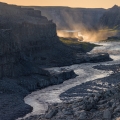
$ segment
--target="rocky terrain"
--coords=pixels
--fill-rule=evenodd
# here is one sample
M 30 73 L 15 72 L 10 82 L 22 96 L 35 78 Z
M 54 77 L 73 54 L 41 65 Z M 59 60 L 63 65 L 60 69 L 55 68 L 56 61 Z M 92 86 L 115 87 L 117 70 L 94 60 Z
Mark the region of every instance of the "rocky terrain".
M 78 29 L 83 30 L 85 28 L 91 28 L 95 27 L 95 26 L 98 22 L 100 17 L 103 15 L 106 10 L 101 8 L 92 9 L 86 8 L 78 8 L 62 7 L 49 7 L 33 6 L 28 7 L 31 8 L 35 8 L 33 9 L 42 11 L 42 14 L 46 16 L 47 16 L 48 19 L 52 19 L 56 24 L 57 25 L 57 29 L 72 29 L 70 30 Z M 88 21 L 89 19 L 89 23 Z
M 89 96 L 79 99 L 69 102 L 64 102 L 60 104 L 56 104 L 50 105 L 48 110 L 45 115 L 38 116 L 27 119 L 25 120 L 36 120 L 34 119 L 43 120 L 69 120 L 104 120 L 119 120 L 120 114 L 120 103 L 119 99 L 120 91 L 120 84 L 119 84 L 114 87 L 108 90 L 99 92 L 100 93 L 91 93 Z
M 120 51 L 119 47 L 120 46 L 116 44 L 120 44 L 120 43 L 115 42 L 117 43 L 103 43 L 104 47 L 97 48 L 93 50 L 93 52 L 97 52 L 97 50 L 101 50 L 105 51 L 105 50 L 109 52 L 112 58 L 114 58 L 114 61 L 102 63 L 90 64 L 85 64 L 73 66 L 70 67 L 72 68 L 77 67 L 76 73 L 78 73 L 78 77 L 71 79 L 65 83 L 62 84 L 62 85 L 50 87 L 50 88 L 35 92 L 30 95 L 29 95 L 27 99 L 35 99 L 40 105 L 39 101 L 41 102 L 42 99 L 39 94 L 42 93 L 42 94 L 43 100 L 45 97 L 44 101 L 48 102 L 48 108 L 45 114 L 40 115 L 40 114 L 33 115 L 29 117 L 21 119 L 24 120 L 37 120 L 35 119 L 42 120 L 93 120 L 119 120 L 120 118 L 120 100 L 119 102 L 120 96 L 120 63 L 119 65 L 120 58 L 120 54 L 116 51 Z M 51 95 L 54 96 L 55 100 L 51 101 L 52 100 Z M 106 72 L 109 75 L 105 75 Z M 45 95 L 43 95 L 44 92 Z M 47 91 L 49 90 L 50 92 Z

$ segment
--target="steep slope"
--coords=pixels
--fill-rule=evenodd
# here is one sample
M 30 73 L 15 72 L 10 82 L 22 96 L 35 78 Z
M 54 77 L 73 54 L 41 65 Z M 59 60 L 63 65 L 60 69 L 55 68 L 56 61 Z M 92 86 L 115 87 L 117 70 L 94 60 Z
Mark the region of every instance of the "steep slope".
M 100 23 L 99 21 L 100 25 L 100 26 L 104 27 L 115 28 L 120 29 L 120 7 L 116 5 L 114 5 L 114 6 L 106 11 L 100 19 Z
M 0 3 L 0 16 L 1 14 L 0 21 L 0 59 L 1 57 L 0 66 L 0 70 L 1 72 L 0 77 L 8 76 L 6 77 L 16 76 L 27 75 L 33 73 L 38 73 L 38 67 L 34 67 L 38 64 L 41 66 L 50 66 L 50 65 L 54 66 L 62 64 L 64 60 L 66 60 L 72 56 L 73 56 L 72 51 L 68 46 L 68 48 L 62 43 L 59 40 L 56 33 L 56 25 L 51 21 L 47 20 L 47 18 L 41 15 L 41 12 L 33 9 L 22 8 L 18 6 L 5 4 L 6 3 Z
M 46 16 L 47 16 L 48 19 L 52 19 L 56 24 L 57 25 L 57 29 L 80 29 L 85 27 L 89 28 L 93 27 L 92 28 L 98 23 L 99 19 L 104 13 L 107 10 L 100 8 L 93 9 L 87 8 L 78 8 L 62 7 L 44 7 L 34 6 L 30 6 L 36 10 L 38 10 L 42 11 L 42 14 Z
M 5 4 L 6 3 L 0 3 L 0 104 L 0 116 L 0 120 L 14 120 L 19 117 L 24 115 L 32 110 L 32 108 L 24 103 L 24 97 L 32 91 L 51 85 L 62 83 L 65 80 L 75 76 L 73 70 L 66 70 L 50 71 L 41 67 L 46 66 L 53 66 L 57 65 L 65 58 L 70 58 L 66 56 L 72 55 L 71 50 L 61 43 L 58 38 L 56 32 L 56 25 L 52 21 L 48 21 L 46 17 L 42 16 L 40 11 L 36 11 L 32 9 L 24 9 L 18 6 Z

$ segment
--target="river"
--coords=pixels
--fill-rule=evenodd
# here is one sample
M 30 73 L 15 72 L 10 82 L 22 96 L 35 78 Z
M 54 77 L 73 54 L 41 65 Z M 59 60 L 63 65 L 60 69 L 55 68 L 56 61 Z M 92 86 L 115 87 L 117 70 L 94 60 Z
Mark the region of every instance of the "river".
M 63 101 L 60 98 L 60 94 L 66 91 L 71 88 L 76 87 L 74 86 L 79 85 L 88 81 L 92 81 L 96 79 L 105 77 L 110 75 L 111 73 L 112 75 L 112 71 L 98 70 L 93 68 L 93 66 L 100 65 L 110 65 L 119 64 L 120 62 L 120 42 L 108 42 L 104 43 L 95 43 L 102 46 L 96 47 L 91 51 L 90 50 L 89 54 L 93 53 L 104 52 L 108 52 L 113 60 L 113 61 L 97 63 L 87 63 L 75 65 L 68 66 L 62 68 L 68 68 L 73 69 L 78 76 L 72 79 L 70 79 L 66 81 L 59 85 L 56 85 L 45 88 L 44 89 L 33 92 L 24 98 L 25 103 L 33 107 L 33 111 L 25 116 L 26 117 L 33 115 L 35 115 L 44 114 L 48 107 L 48 104 L 55 103 L 59 103 Z M 72 99 L 67 99 L 69 100 L 73 99 L 71 98 Z M 52 68 L 55 69 L 57 68 Z

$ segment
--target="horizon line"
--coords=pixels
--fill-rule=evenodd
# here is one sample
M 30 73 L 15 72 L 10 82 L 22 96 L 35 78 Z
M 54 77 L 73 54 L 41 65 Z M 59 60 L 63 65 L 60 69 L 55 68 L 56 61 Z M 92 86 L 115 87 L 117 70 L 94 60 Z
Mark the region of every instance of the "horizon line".
M 81 8 L 85 9 L 83 8 L 88 9 L 107 9 L 111 8 L 117 4 L 114 4 L 113 6 L 105 8 L 103 7 L 81 7 L 75 6 L 77 7 L 69 6 L 60 6 L 56 5 L 50 6 L 52 5 L 47 5 L 43 6 L 42 4 L 42 6 L 38 5 L 22 5 L 13 3 L 1 2 L 0 0 L 0 4 L 1 3 L 9 5 L 12 5 L 24 7 L 62 7 L 75 8 Z M 118 4 L 117 6 L 119 6 Z

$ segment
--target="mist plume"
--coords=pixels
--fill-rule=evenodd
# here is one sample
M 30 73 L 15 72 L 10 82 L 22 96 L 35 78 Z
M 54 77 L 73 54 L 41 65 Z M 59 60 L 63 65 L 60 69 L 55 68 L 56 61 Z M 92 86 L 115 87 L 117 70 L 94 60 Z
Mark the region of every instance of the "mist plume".
M 109 37 L 111 36 L 115 36 L 117 34 L 117 30 L 107 29 L 106 28 L 102 29 L 88 29 L 90 28 L 86 29 L 88 28 L 82 26 L 82 27 L 77 26 L 76 28 L 75 26 L 70 28 L 73 28 L 71 30 L 74 32 L 69 31 L 71 32 L 67 32 L 70 30 L 59 30 L 57 31 L 57 35 L 60 37 L 65 37 L 70 38 L 68 37 L 73 38 L 78 38 L 78 33 L 81 33 L 81 36 L 85 39 L 82 41 L 92 42 L 96 42 L 105 40 Z

